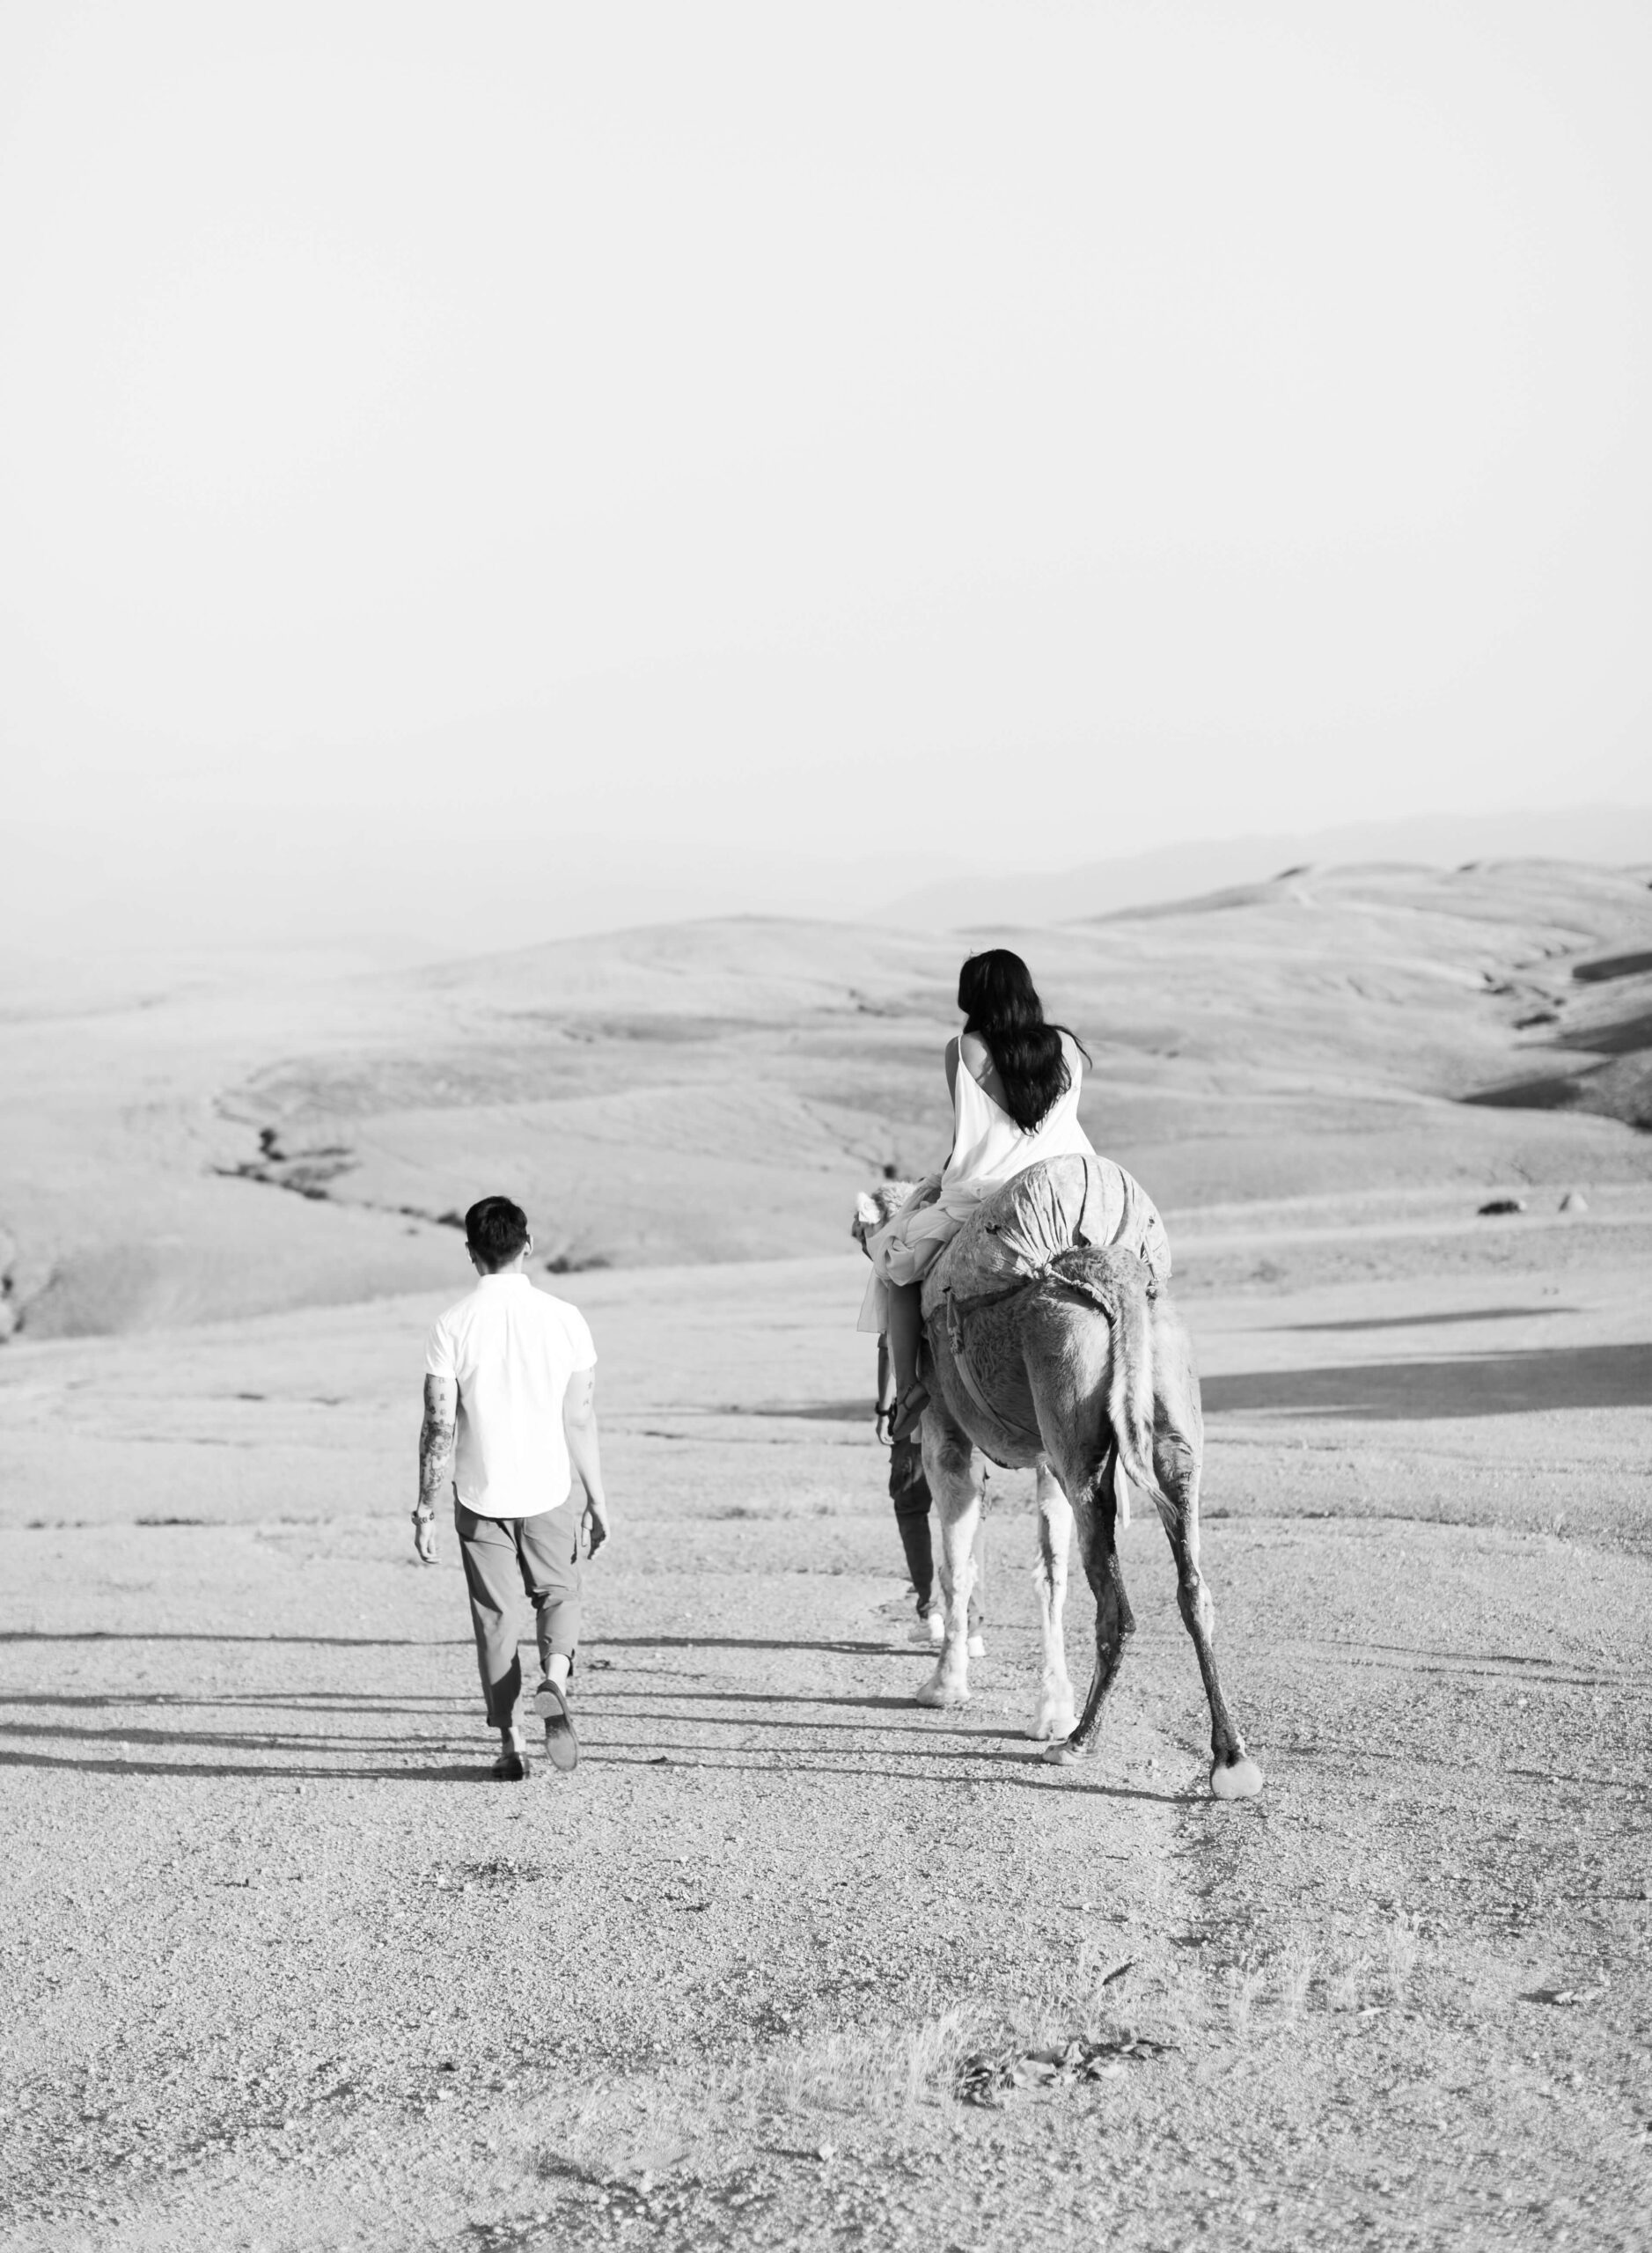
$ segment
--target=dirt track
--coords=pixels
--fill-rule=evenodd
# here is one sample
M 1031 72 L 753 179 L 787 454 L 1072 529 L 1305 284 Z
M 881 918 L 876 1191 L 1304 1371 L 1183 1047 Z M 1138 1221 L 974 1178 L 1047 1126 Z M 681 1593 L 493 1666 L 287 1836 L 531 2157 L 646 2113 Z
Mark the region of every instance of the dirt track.
M 1269 1787 L 1257 1806 L 1217 1809 L 1203 1797 L 1203 1714 L 1156 1525 L 1138 1522 L 1124 1550 L 1140 1629 L 1094 1767 L 1052 1772 L 1024 1737 L 1036 1654 L 1025 1480 L 995 1482 L 987 1658 L 965 1714 L 936 1716 L 907 1702 L 927 1662 L 905 1644 L 893 1530 L 862 1410 L 867 1347 L 849 1329 L 860 1273 L 849 1261 L 575 1278 L 597 1333 L 618 1542 L 593 1574 L 577 1778 L 491 1786 L 452 1532 L 435 1573 L 412 1564 L 407 1523 L 423 1299 L 132 1339 L 13 1346 L 0 1361 L 4 1490 L 0 1813 L 6 1845 L 4 2242 L 20 2247 L 745 2245 L 1633 2245 L 1650 2204 L 1648 1619 L 1652 1617 L 1652 1375 L 1645 1213 L 1627 1196 L 1578 1228 L 1274 1231 L 1265 1264 L 1240 1235 L 1178 1244 L 1211 1407 L 1206 1547 L 1229 1683 Z M 951 2101 L 960 2051 L 1025 2051 L 1123 2021 L 1168 2044 L 1092 2083 L 1018 2089 L 999 2110 Z

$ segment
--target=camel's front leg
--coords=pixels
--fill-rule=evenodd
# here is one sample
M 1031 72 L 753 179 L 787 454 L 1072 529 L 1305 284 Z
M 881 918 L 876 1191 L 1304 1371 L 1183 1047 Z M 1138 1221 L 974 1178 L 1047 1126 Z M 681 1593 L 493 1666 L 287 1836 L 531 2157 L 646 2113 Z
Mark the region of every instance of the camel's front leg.
M 1046 1458 L 1039 1457 L 1037 1473 L 1039 1555 L 1035 1572 L 1043 1646 L 1043 1673 L 1039 1696 L 1028 1735 L 1036 1740 L 1061 1739 L 1069 1736 L 1076 1724 L 1074 1699 L 1065 1657 L 1063 1625 L 1073 1516 L 1071 1507 Z
M 962 1704 L 968 1699 L 968 1611 L 975 1569 L 975 1542 L 981 1518 L 982 1488 L 979 1457 L 969 1440 L 934 1405 L 925 1414 L 922 1426 L 922 1458 L 939 1526 L 936 1572 L 943 1619 L 943 1639 L 935 1669 L 916 1693 L 920 1704 L 943 1707 Z

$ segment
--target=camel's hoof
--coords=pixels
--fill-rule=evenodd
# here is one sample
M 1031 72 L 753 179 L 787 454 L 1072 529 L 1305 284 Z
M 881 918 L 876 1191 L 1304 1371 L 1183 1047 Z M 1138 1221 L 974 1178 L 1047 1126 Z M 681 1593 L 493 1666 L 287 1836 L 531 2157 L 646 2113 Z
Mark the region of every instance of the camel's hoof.
M 968 1636 L 966 1648 L 967 1656 L 972 1659 L 977 1659 L 984 1657 L 986 1654 L 986 1647 L 982 1636 L 978 1633 L 973 1633 Z
M 1047 1699 L 1040 1702 L 1027 1732 L 1035 1742 L 1070 1736 L 1076 1725 L 1076 1715 L 1072 1705 L 1062 1706 Z
M 923 1706 L 937 1708 L 949 1708 L 961 1706 L 967 1702 L 969 1693 L 966 1686 L 947 1680 L 938 1672 L 926 1679 L 915 1693 L 915 1702 Z
M 1084 1751 L 1067 1737 L 1048 1744 L 1044 1758 L 1050 1765 L 1076 1765 L 1086 1757 Z
M 1259 1795 L 1263 1788 L 1264 1778 L 1259 1765 L 1247 1756 L 1242 1756 L 1237 1760 L 1225 1765 L 1219 1760 L 1213 1762 L 1210 1780 L 1213 1794 L 1222 1801 L 1235 1801 Z

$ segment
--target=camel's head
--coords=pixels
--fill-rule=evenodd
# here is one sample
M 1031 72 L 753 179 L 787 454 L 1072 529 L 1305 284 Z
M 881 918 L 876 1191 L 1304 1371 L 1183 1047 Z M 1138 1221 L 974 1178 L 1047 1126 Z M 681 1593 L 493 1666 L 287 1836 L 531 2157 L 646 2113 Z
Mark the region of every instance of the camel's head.
M 864 1250 L 870 1237 L 902 1207 L 916 1185 L 910 1182 L 885 1178 L 878 1183 L 874 1190 L 857 1194 L 855 1216 L 851 1223 L 851 1234 Z

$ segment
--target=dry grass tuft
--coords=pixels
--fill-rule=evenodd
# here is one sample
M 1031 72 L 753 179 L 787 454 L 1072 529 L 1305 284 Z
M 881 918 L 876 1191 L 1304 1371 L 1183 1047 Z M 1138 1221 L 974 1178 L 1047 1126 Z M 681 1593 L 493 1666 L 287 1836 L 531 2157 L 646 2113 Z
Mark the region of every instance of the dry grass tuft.
M 1418 1940 L 1414 1931 L 1407 1923 L 1400 1922 L 1390 1926 L 1385 1933 L 1384 1943 L 1387 1984 L 1391 1998 L 1397 2002 L 1403 2000 L 1408 1990 L 1418 1956 Z
M 1263 1968 L 1255 1968 L 1235 1976 L 1229 1997 L 1229 2022 L 1234 2038 L 1241 2043 L 1246 2039 L 1251 2030 L 1252 2014 L 1267 1985 L 1267 1973 Z
M 1279 1978 L 1279 2000 L 1288 2022 L 1293 2022 L 1303 2014 L 1314 1978 L 1318 1955 L 1313 1941 L 1303 1932 L 1295 1934 L 1281 1958 Z
M 910 2029 L 887 2028 L 828 2035 L 780 2053 L 756 2070 L 752 2094 L 760 2110 L 865 2111 L 885 2115 L 891 2107 L 909 2112 L 926 2102 L 950 2103 L 957 2068 L 968 2046 L 980 2034 L 983 2014 L 969 2007 L 958 2007 Z
M 987 2026 L 982 2012 L 963 2006 L 909 2027 L 888 2026 L 802 2039 L 749 2065 L 709 2073 L 681 2071 L 599 2084 L 590 2092 L 538 2166 L 542 2176 L 613 2182 L 660 2174 L 693 2154 L 701 2175 L 717 2176 L 739 2164 L 758 2136 L 776 2125 L 855 2117 L 883 2123 L 927 2107 L 953 2108 L 959 2066 Z

